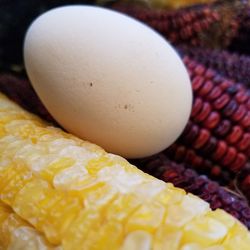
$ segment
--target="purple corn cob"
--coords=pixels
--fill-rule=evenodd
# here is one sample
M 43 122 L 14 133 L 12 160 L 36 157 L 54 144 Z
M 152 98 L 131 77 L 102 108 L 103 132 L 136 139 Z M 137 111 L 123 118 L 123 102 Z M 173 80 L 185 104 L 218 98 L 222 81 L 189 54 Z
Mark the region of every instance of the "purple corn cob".
M 221 74 L 226 77 L 238 82 L 244 83 L 247 87 L 250 87 L 250 57 L 246 55 L 242 55 L 235 53 L 230 52 L 225 50 L 223 51 L 216 49 L 203 48 L 186 46 L 179 46 L 178 51 L 182 54 L 187 55 L 191 58 L 201 63 L 207 67 L 212 68 L 216 70 Z
M 182 188 L 188 192 L 192 193 L 196 195 L 210 203 L 212 209 L 220 208 L 225 210 L 237 218 L 249 228 L 250 228 L 250 208 L 247 201 L 244 196 L 238 193 L 230 191 L 230 190 L 221 186 L 217 183 L 209 179 L 203 175 L 199 175 L 196 171 L 189 168 L 186 165 L 178 164 L 168 159 L 165 154 L 160 154 L 144 159 L 133 162 L 142 170 L 166 182 L 171 182 L 176 186 Z

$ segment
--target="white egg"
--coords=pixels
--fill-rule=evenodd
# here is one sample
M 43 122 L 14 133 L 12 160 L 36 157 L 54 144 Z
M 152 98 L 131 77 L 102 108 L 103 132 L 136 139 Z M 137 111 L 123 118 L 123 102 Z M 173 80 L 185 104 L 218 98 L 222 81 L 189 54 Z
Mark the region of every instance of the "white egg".
M 25 66 L 34 88 L 49 111 L 58 122 L 68 131 L 83 139 L 88 140 L 101 146 L 108 151 L 129 158 L 144 157 L 157 153 L 172 144 L 183 130 L 188 120 L 190 114 L 192 101 L 192 91 L 189 76 L 181 60 L 175 51 L 165 39 L 145 25 L 125 15 L 99 7 L 83 6 L 68 6 L 54 9 L 40 16 L 33 22 L 26 35 L 24 47 Z

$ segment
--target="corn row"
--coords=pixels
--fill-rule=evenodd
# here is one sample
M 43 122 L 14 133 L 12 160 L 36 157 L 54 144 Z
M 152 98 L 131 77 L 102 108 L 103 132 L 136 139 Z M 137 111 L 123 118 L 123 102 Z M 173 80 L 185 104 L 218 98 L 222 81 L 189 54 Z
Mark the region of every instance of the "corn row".
M 181 143 L 174 143 L 173 145 L 164 151 L 162 152 L 170 159 L 178 163 L 182 163 L 187 165 L 194 169 L 200 174 L 209 176 L 212 179 L 216 181 L 222 185 L 230 185 L 235 178 L 235 176 L 231 173 L 222 168 L 221 166 L 215 163 L 209 158 L 207 159 L 199 155 L 194 149 L 190 149 L 189 147 L 184 145 Z
M 233 192 L 228 189 L 221 186 L 217 183 L 209 179 L 203 175 L 199 175 L 194 169 L 190 169 L 188 165 L 178 164 L 168 159 L 165 154 L 161 153 L 151 157 L 143 159 L 136 160 L 134 163 L 142 170 L 157 178 L 167 182 L 173 183 L 177 187 L 183 188 L 187 192 L 189 192 L 198 196 L 209 203 L 212 209 L 220 208 L 226 211 L 238 219 L 250 229 L 250 208 L 246 199 L 239 193 Z
M 231 216 L 221 210 L 211 211 L 208 204 L 197 197 L 145 174 L 120 157 L 107 153 L 97 146 L 81 140 L 58 129 L 49 126 L 34 116 L 27 113 L 1 95 L 0 100 L 0 163 L 0 176 L 2 181 L 0 185 L 0 200 L 12 208 L 15 213 L 45 235 L 50 244 L 61 245 L 63 249 L 118 249 L 127 250 L 162 249 L 226 249 L 230 250 L 236 247 L 242 250 L 247 250 L 250 243 L 250 235 L 246 228 Z
M 205 4 L 171 11 L 162 9 L 156 9 L 147 8 L 133 4 L 115 4 L 111 7 L 116 10 L 131 16 L 145 23 L 163 35 L 167 40 L 176 45 L 178 44 L 182 44 L 198 46 L 219 47 L 225 48 L 232 42 L 233 38 L 237 36 L 239 27 L 238 13 L 242 13 L 245 7 L 246 3 L 240 2 L 235 6 L 234 0 L 229 2 L 225 1 L 219 4 Z
M 205 31 L 209 29 L 210 25 L 215 22 L 218 22 L 219 18 L 219 14 L 208 7 L 200 8 L 193 10 L 179 10 L 175 11 L 163 10 L 154 10 L 145 8 L 140 6 L 128 5 L 114 5 L 113 7 L 114 9 L 127 14 L 145 23 L 153 28 L 160 33 L 171 42 L 177 44 L 186 42 L 195 45 L 200 45 L 201 43 L 200 34 Z
M 17 249 L 36 250 L 59 250 L 59 247 L 55 247 L 48 243 L 47 240 L 30 225 L 22 219 L 7 206 L 4 203 L 0 202 L 0 249 L 17 250 Z
M 220 74 L 237 82 L 240 82 L 244 84 L 248 87 L 250 87 L 250 74 L 249 70 L 250 64 L 250 56 L 242 55 L 224 50 L 223 51 L 216 49 L 201 48 L 197 47 L 183 46 L 179 46 L 178 50 L 181 54 L 186 55 L 207 67 L 215 70 L 221 73 Z
M 192 85 L 194 93 L 194 102 L 192 110 L 191 118 L 185 130 L 177 142 L 195 151 L 196 155 L 200 156 L 204 159 L 210 160 L 224 169 L 231 172 L 236 173 L 243 169 L 250 152 L 249 134 L 250 120 L 250 104 L 249 106 L 250 94 L 242 84 L 235 84 L 234 82 L 220 76 L 217 73 L 192 60 L 188 57 L 184 57 L 183 59 L 189 71 L 192 81 Z
M 182 162 L 192 166 L 200 173 L 205 173 L 214 178 L 222 183 L 229 182 L 245 167 L 250 151 L 250 135 L 249 131 L 250 125 L 250 107 L 249 102 L 250 98 L 250 94 L 244 86 L 222 77 L 216 72 L 196 62 L 185 56 L 183 60 L 187 67 L 192 81 L 192 85 L 194 93 L 194 101 L 190 120 L 185 130 L 176 143 L 169 148 L 165 152 L 170 158 L 178 162 Z

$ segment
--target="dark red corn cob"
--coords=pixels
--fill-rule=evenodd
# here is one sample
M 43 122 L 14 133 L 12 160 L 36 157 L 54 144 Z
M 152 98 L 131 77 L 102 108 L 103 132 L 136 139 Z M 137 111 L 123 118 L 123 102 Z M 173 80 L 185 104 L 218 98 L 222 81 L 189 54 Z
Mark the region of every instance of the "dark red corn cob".
M 205 45 L 211 47 L 225 47 L 230 44 L 233 38 L 238 33 L 238 21 L 236 21 L 237 13 L 242 10 L 243 2 L 236 9 L 233 1 L 228 2 L 224 1 L 223 3 L 198 5 L 173 11 L 161 9 L 154 9 L 132 4 L 124 4 L 116 3 L 111 8 L 129 15 L 147 24 L 160 33 L 171 42 L 174 44 L 191 44 L 196 46 L 201 45 L 199 46 Z
M 214 209 L 220 208 L 225 210 L 237 218 L 249 228 L 250 228 L 250 208 L 247 201 L 244 196 L 239 193 L 233 192 L 228 189 L 221 186 L 215 182 L 210 180 L 205 175 L 200 175 L 194 170 L 189 168 L 188 166 L 179 164 L 169 160 L 165 154 L 160 154 L 144 159 L 133 162 L 142 170 L 166 182 L 171 182 L 176 186 L 182 188 L 188 192 L 192 193 L 200 197 L 210 203 L 211 208 Z
M 231 183 L 234 177 L 232 173 L 215 162 L 214 163 L 215 156 L 221 160 L 224 155 L 227 148 L 223 149 L 223 151 L 218 152 L 218 149 L 212 156 L 208 155 L 199 155 L 196 150 L 191 148 L 187 145 L 184 145 L 180 143 L 174 143 L 173 145 L 163 152 L 168 158 L 178 163 L 183 163 L 187 164 L 201 174 L 205 174 L 209 176 L 213 179 L 224 185 Z M 208 146 L 204 147 L 204 152 L 209 152 L 214 146 Z M 239 165 L 241 166 L 242 162 L 238 158 L 239 163 L 235 163 L 239 169 Z M 245 165 L 245 157 L 243 160 Z M 220 143 L 217 144 L 220 145 Z
M 181 46 L 177 48 L 179 52 L 184 55 L 188 55 L 191 58 L 201 63 L 207 67 L 212 68 L 217 71 L 224 76 L 229 78 L 237 82 L 240 82 L 244 84 L 248 87 L 250 87 L 250 57 L 245 55 L 239 55 L 239 54 L 226 51 L 223 51 L 216 49 L 203 48 L 187 46 Z M 243 99 L 246 95 L 245 91 L 238 94 L 238 98 Z
M 222 183 L 228 183 L 244 168 L 249 157 L 250 149 L 250 130 L 249 115 L 250 109 L 248 103 L 250 96 L 249 90 L 243 84 L 237 83 L 221 76 L 216 72 L 192 60 L 187 56 L 183 56 L 183 60 L 187 67 L 192 81 L 192 86 L 194 93 L 194 99 L 192 111 L 190 119 L 186 128 L 176 143 L 164 151 L 167 156 L 174 161 L 186 163 L 196 169 L 199 173 L 203 173 L 208 175 Z
M 215 29 L 219 29 L 221 35 L 223 32 L 223 44 L 231 41 L 231 37 L 235 35 L 237 31 L 237 25 L 233 18 L 233 12 L 230 12 L 230 20 L 232 21 L 225 26 L 223 22 L 225 18 L 225 14 L 221 7 L 210 4 L 180 9 L 173 11 L 161 9 L 152 9 L 141 6 L 137 6 L 130 4 L 118 4 L 113 4 L 112 8 L 116 10 L 127 14 L 147 24 L 160 33 L 171 42 L 175 44 L 186 43 L 184 44 L 201 45 L 214 45 L 211 41 L 211 35 L 218 34 Z M 214 35 L 212 40 L 215 40 Z
M 11 74 L 0 74 L 0 91 L 7 95 L 8 97 L 29 111 L 40 116 L 42 118 L 50 122 L 56 123 L 55 121 L 45 108 L 36 94 L 30 83 L 27 79 L 17 77 Z

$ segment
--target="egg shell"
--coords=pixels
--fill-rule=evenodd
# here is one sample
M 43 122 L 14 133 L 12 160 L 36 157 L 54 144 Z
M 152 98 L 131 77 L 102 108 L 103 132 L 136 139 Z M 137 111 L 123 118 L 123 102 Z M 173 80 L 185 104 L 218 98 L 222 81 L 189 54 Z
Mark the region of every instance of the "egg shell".
M 147 156 L 157 153 L 173 143 L 183 130 L 188 120 L 191 111 L 192 97 L 192 91 L 189 76 L 180 58 L 168 42 L 154 31 L 145 25 L 125 15 L 103 8 L 77 5 L 57 8 L 49 11 L 37 18 L 32 24 L 27 32 L 24 45 L 24 55 L 26 70 L 35 90 L 53 117 L 68 131 L 86 140 L 96 143 L 108 151 L 129 158 L 138 158 Z

